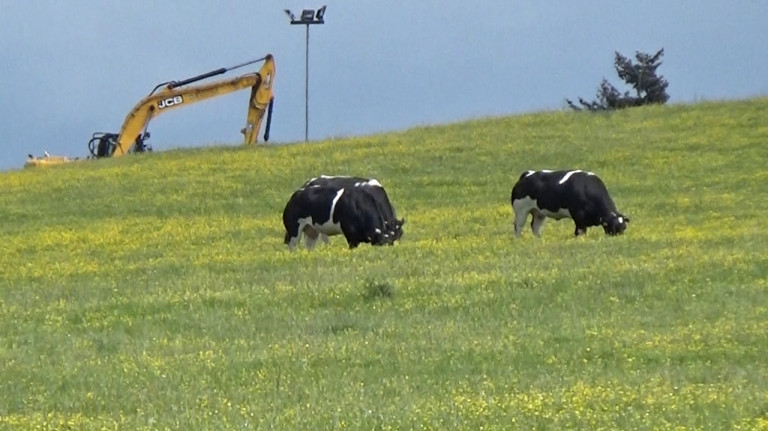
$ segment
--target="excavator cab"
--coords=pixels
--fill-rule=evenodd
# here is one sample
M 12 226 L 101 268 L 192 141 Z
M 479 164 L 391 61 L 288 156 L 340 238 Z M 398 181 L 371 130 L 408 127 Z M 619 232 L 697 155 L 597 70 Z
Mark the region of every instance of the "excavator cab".
M 93 134 L 91 139 L 88 144 L 91 157 L 98 158 L 109 157 L 113 155 L 118 141 L 119 134 L 104 132 L 97 132 Z M 144 142 L 150 137 L 150 133 L 147 131 L 137 137 L 132 149 L 132 152 L 137 152 L 152 151 L 152 147 Z

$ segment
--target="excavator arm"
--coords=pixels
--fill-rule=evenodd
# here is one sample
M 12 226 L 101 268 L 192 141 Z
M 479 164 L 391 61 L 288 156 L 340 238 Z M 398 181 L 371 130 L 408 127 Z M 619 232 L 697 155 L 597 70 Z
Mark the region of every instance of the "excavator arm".
M 273 82 L 275 74 L 274 57 L 268 54 L 265 58 L 246 63 L 229 69 L 223 68 L 178 82 L 174 81 L 158 85 L 150 95 L 139 101 L 126 117 L 119 134 L 95 134 L 91 142 L 91 151 L 94 156 L 101 157 L 111 156 L 116 157 L 127 154 L 138 147 L 139 152 L 143 149 L 143 140 L 149 136 L 146 132 L 149 122 L 155 117 L 168 111 L 172 110 L 211 98 L 250 88 L 251 92 L 245 126 L 241 131 L 244 135 L 244 144 L 256 144 L 264 115 L 270 110 L 273 99 Z M 264 63 L 258 72 L 242 75 L 235 78 L 193 86 L 186 86 L 191 83 L 220 74 L 232 69 L 264 59 Z M 108 143 L 100 142 L 98 151 L 93 144 L 98 135 L 104 135 Z M 264 139 L 268 141 L 269 117 Z M 164 87 L 159 91 L 155 92 L 160 86 Z

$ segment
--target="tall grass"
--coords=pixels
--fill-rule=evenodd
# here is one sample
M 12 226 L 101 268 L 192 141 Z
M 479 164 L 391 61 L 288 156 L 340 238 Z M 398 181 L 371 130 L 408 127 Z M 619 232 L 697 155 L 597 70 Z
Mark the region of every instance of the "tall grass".
M 768 98 L 734 102 L 638 108 L 604 115 L 552 112 L 425 127 L 395 133 L 276 147 L 221 147 L 169 151 L 0 174 L 0 364 L 0 429 L 768 429 L 768 245 L 763 215 L 768 211 L 766 157 Z M 290 253 L 283 243 L 282 209 L 295 186 L 320 173 L 372 176 L 383 182 L 399 215 L 406 219 L 402 241 L 394 247 L 348 249 L 341 237 L 317 248 Z M 608 238 L 597 228 L 575 239 L 571 221 L 548 222 L 540 237 L 513 238 L 509 191 L 522 170 L 585 168 L 601 175 L 620 210 L 632 218 L 625 236 Z

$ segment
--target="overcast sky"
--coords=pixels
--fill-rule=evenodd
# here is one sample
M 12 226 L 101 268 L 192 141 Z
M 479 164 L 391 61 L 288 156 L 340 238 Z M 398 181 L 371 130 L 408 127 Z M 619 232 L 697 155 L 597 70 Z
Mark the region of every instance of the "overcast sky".
M 94 131 L 118 132 L 128 112 L 160 82 L 182 79 L 273 53 L 276 61 L 275 100 L 270 143 L 290 143 L 304 140 L 304 82 L 305 26 L 292 26 L 282 9 L 300 10 L 328 5 L 324 25 L 310 27 L 309 140 L 362 135 L 476 118 L 565 108 L 565 98 L 593 98 L 603 77 L 624 91 L 612 65 L 615 50 L 631 58 L 637 50 L 652 54 L 664 47 L 663 65 L 658 70 L 669 82 L 670 103 L 688 103 L 703 100 L 738 99 L 768 94 L 768 0 L 687 0 L 667 1 L 567 0 L 533 1 L 504 0 L 470 1 L 385 1 L 363 0 L 329 1 L 221 0 L 213 1 L 145 0 L 0 0 L 0 170 L 21 168 L 28 153 L 86 157 L 87 142 Z M 247 108 L 248 91 L 243 91 L 184 107 L 155 118 L 150 125 L 154 150 L 225 143 L 239 146 Z M 258 65 L 218 77 L 225 78 L 258 70 Z

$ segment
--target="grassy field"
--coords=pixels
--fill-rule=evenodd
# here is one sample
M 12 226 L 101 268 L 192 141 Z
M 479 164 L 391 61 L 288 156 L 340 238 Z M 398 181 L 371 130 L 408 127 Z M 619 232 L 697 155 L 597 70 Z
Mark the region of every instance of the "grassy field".
M 168 151 L 40 169 L 0 173 L 0 429 L 186 429 L 369 429 L 373 430 L 522 429 L 768 429 L 768 239 L 765 216 L 768 211 L 768 98 L 742 101 L 639 108 L 610 114 L 551 112 L 418 128 L 396 133 L 287 146 L 206 148 Z M 379 178 L 405 223 L 403 240 L 394 247 L 349 249 L 341 236 L 313 250 L 290 253 L 283 243 L 282 209 L 295 187 L 317 174 L 352 174 Z M 632 218 L 625 236 L 607 238 L 596 228 L 575 239 L 571 220 L 549 221 L 537 240 L 528 231 L 518 240 L 512 236 L 511 186 L 523 170 L 584 168 L 600 174 L 621 211 Z

